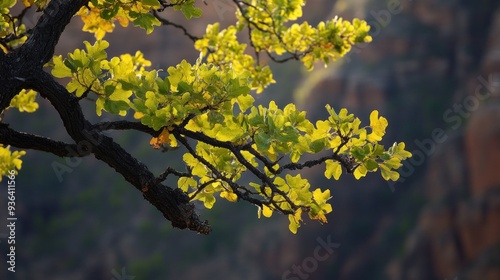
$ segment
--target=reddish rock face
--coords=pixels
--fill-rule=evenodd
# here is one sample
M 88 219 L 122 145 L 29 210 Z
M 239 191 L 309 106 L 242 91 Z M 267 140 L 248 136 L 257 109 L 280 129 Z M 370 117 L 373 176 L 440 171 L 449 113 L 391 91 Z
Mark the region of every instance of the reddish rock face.
M 459 279 L 500 279 L 500 268 L 497 261 L 500 241 L 500 92 L 499 66 L 500 56 L 500 42 L 497 35 L 500 30 L 500 17 L 496 17 L 492 24 L 491 35 L 485 50 L 485 57 L 482 62 L 481 75 L 471 75 L 467 88 L 469 92 L 458 104 L 464 105 L 463 122 L 468 122 L 465 129 L 457 128 L 461 132 L 456 140 L 441 147 L 440 151 L 432 158 L 426 173 L 425 186 L 428 203 L 420 215 L 420 223 L 415 230 L 425 247 L 410 247 L 404 260 L 417 256 L 426 254 L 431 260 L 427 267 L 437 279 L 449 279 L 450 275 L 460 275 Z M 409 273 L 414 265 L 404 268 L 403 263 L 393 263 L 387 271 L 399 278 Z M 481 88 L 481 94 L 478 95 L 477 87 Z
M 467 161 L 469 166 L 471 190 L 474 196 L 479 197 L 484 196 L 487 191 L 500 186 L 500 175 L 499 171 L 500 165 L 500 103 L 492 103 L 481 107 L 472 117 L 468 126 L 466 136 Z

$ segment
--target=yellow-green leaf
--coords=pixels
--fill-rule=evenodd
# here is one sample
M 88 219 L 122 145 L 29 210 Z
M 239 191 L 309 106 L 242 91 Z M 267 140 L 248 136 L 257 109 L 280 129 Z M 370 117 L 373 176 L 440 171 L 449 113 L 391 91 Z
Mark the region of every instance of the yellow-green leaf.
M 363 165 L 359 165 L 355 170 L 353 174 L 356 180 L 360 179 L 362 177 L 366 176 L 367 172 L 367 170 Z
M 223 191 L 220 193 L 220 197 L 222 198 L 226 198 L 225 199 L 231 202 L 236 202 L 238 198 L 236 194 L 233 192 Z
M 318 188 L 313 191 L 313 197 L 316 202 L 320 205 L 323 205 L 325 202 L 331 198 L 330 191 L 329 189 L 328 189 L 323 192 Z
M 324 163 L 326 163 L 326 168 L 325 173 L 324 173 L 326 178 L 329 179 L 333 176 L 335 180 L 338 180 L 340 177 L 342 173 L 342 167 L 340 163 L 336 161 L 330 160 L 328 160 Z

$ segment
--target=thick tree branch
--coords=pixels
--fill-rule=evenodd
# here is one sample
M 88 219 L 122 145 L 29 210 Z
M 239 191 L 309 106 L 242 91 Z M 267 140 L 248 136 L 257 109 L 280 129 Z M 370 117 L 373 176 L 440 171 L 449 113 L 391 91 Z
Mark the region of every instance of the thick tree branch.
M 37 66 L 41 66 L 49 61 L 53 57 L 55 46 L 56 46 L 63 31 L 75 13 L 83 6 L 87 4 L 90 0 L 74 0 L 70 1 L 64 0 L 52 0 L 48 4 L 33 30 L 31 35 L 23 46 L 18 49 L 18 56 L 27 61 L 31 61 Z
M 32 30 L 32 34 L 22 46 L 6 55 L 1 51 L 0 62 L 0 84 L 2 87 L 0 94 L 0 113 L 9 106 L 11 100 L 23 87 L 23 83 L 27 77 L 31 77 L 31 71 L 39 69 L 52 58 L 56 44 L 57 44 L 61 34 L 73 16 L 82 6 L 86 4 L 90 0 L 74 0 L 70 1 L 62 0 L 52 0 L 47 6 L 37 24 Z
M 78 147 L 78 145 L 65 143 L 40 136 L 16 131 L 8 127 L 8 125 L 0 123 L 0 143 L 22 149 L 29 149 L 47 152 L 62 157 L 81 157 L 89 155 L 89 152 Z
M 39 92 L 41 96 L 49 100 L 60 116 L 69 135 L 77 142 L 86 142 L 91 144 L 91 151 L 96 158 L 106 163 L 113 168 L 119 173 L 129 182 L 142 192 L 145 199 L 155 206 L 167 219 L 171 221 L 173 226 L 181 229 L 186 228 L 205 234 L 209 233 L 211 229 L 207 222 L 200 221 L 198 216 L 194 211 L 194 205 L 190 203 L 187 195 L 178 189 L 173 189 L 157 183 L 155 176 L 151 173 L 145 165 L 133 157 L 119 145 L 113 141 L 110 137 L 105 136 L 92 126 L 84 117 L 76 97 L 67 92 L 65 88 L 55 81 L 51 75 L 45 72 L 41 71 L 30 78 L 27 82 L 33 89 Z
M 0 83 L 2 87 L 0 91 L 0 113 L 9 106 L 11 100 L 23 88 L 36 90 L 42 97 L 48 99 L 59 115 L 67 132 L 77 145 L 83 147 L 84 153 L 93 153 L 96 158 L 106 163 L 113 168 L 135 187 L 143 193 L 143 197 L 156 207 L 174 226 L 182 229 L 187 228 L 200 233 L 207 234 L 212 230 L 206 221 L 202 222 L 194 211 L 194 205 L 190 203 L 187 195 L 178 189 L 172 189 L 159 183 L 146 166 L 133 157 L 111 138 L 103 135 L 101 130 L 105 129 L 106 123 L 94 127 L 85 119 L 78 100 L 75 96 L 71 94 L 49 74 L 43 71 L 43 65 L 51 59 L 61 34 L 73 15 L 89 0 L 53 0 L 47 6 L 34 29 L 32 34 L 24 45 L 6 55 L 0 55 Z M 7 142 L 19 141 L 15 146 L 25 148 L 39 148 L 57 155 L 68 155 L 62 150 L 67 147 L 62 143 L 51 142 L 47 139 L 35 138 L 42 141 L 31 145 L 23 140 L 35 139 L 19 133 L 12 133 L 4 124 L 1 138 Z M 123 123 L 115 123 L 115 129 L 123 128 Z M 145 132 L 153 133 L 138 126 L 135 126 Z M 48 148 L 46 144 L 54 144 L 56 147 Z
M 94 129 L 99 131 L 112 130 L 134 130 L 146 133 L 154 137 L 156 137 L 161 133 L 161 129 L 160 131 L 156 131 L 152 128 L 146 126 L 139 122 L 123 121 L 114 121 L 110 122 L 101 122 L 93 125 Z

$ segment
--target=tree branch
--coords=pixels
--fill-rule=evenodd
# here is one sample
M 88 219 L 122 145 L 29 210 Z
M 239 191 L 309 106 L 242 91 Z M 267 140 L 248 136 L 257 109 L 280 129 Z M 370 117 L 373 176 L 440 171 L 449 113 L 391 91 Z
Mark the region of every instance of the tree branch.
M 209 168 L 213 175 L 216 177 L 215 180 L 220 180 L 226 183 L 230 186 L 232 191 L 240 198 L 253 204 L 261 207 L 264 204 L 270 204 L 252 197 L 251 198 L 248 194 L 249 191 L 245 188 L 237 184 L 230 179 L 225 176 L 214 166 L 201 156 L 197 154 L 195 150 L 190 146 L 185 137 L 181 136 L 179 132 L 174 130 L 173 132 L 177 140 L 186 147 L 186 148 L 191 155 L 208 168 Z M 198 186 L 198 192 L 205 187 L 209 184 L 203 184 L 200 186 Z M 242 193 L 238 190 L 241 188 L 247 191 L 246 193 Z M 278 207 L 277 210 L 283 210 Z
M 156 179 L 146 166 L 133 157 L 111 138 L 104 135 L 84 118 L 81 108 L 76 97 L 71 94 L 49 74 L 41 70 L 27 81 L 30 87 L 39 92 L 41 96 L 49 100 L 60 116 L 68 133 L 77 143 L 83 141 L 91 143 L 91 151 L 96 158 L 106 163 L 118 172 L 129 182 L 142 192 L 145 199 L 155 206 L 174 226 L 182 229 L 187 228 L 207 235 L 211 229 L 206 221 L 202 222 L 194 211 L 194 205 L 190 203 L 188 196 L 179 189 L 172 189 L 156 182 Z
M 146 126 L 139 122 L 135 122 L 127 121 L 123 120 L 125 121 L 102 122 L 93 125 L 93 129 L 98 130 L 96 131 L 115 130 L 134 130 L 146 133 L 154 137 L 156 137 L 161 133 L 161 129 L 160 131 L 156 131 L 152 128 Z
M 234 146 L 231 142 L 223 142 L 200 133 L 194 132 L 181 127 L 177 127 L 172 131 L 176 137 L 188 150 L 192 155 L 205 165 L 211 169 L 218 177 L 222 179 L 227 178 L 219 174 L 218 170 L 212 170 L 214 167 L 210 165 L 207 161 L 197 155 L 195 151 L 191 148 L 189 146 L 186 140 L 181 137 L 180 134 L 184 135 L 192 139 L 197 140 L 212 145 L 212 146 L 225 148 L 231 151 L 238 161 L 273 191 L 269 199 L 269 203 L 273 204 L 276 209 L 284 214 L 288 214 L 293 213 L 278 206 L 273 198 L 275 193 L 281 195 L 294 211 L 298 206 L 293 203 L 289 197 L 272 182 L 271 178 L 267 176 L 260 170 L 249 163 L 244 157 L 241 152 L 241 150 L 247 150 L 245 145 Z M 239 193 L 236 186 L 233 186 L 230 181 L 226 181 L 232 188 L 235 193 Z M 259 200 L 259 206 L 266 203 Z M 242 197 L 242 199 L 249 201 L 248 199 Z
M 7 124 L 0 123 L 0 143 L 22 149 L 29 149 L 47 152 L 62 157 L 83 157 L 89 155 L 89 151 L 85 151 L 79 146 L 74 144 L 70 144 L 31 134 L 19 132 L 9 128 Z
M 335 153 L 334 154 L 327 156 L 314 160 L 307 161 L 303 163 L 290 163 L 280 167 L 277 171 L 278 175 L 281 172 L 286 169 L 291 170 L 299 170 L 305 168 L 310 168 L 318 165 L 323 163 L 327 160 L 336 160 L 345 168 L 348 173 L 353 173 L 355 168 L 356 168 L 354 160 L 351 156 L 347 155 L 339 155 Z
M 186 28 L 183 26 L 170 21 L 162 17 L 161 17 L 157 11 L 153 11 L 153 15 L 165 26 L 167 26 L 169 25 L 182 30 L 186 36 L 190 38 L 193 42 L 195 42 L 200 39 L 199 37 L 195 36 L 188 32 Z
M 90 0 L 74 0 L 70 1 L 64 0 L 52 0 L 48 4 L 33 30 L 31 35 L 23 46 L 18 49 L 18 55 L 27 61 L 31 61 L 37 66 L 41 66 L 49 61 L 53 56 L 55 47 L 58 42 L 61 35 L 67 25 L 75 13 L 83 6 L 87 4 Z
M 71 1 L 61 0 L 52 0 L 47 6 L 37 24 L 32 30 L 32 34 L 22 46 L 6 55 L 0 56 L 0 85 L 2 85 L 0 100 L 0 113 L 8 107 L 13 97 L 23 88 L 23 84 L 26 79 L 31 76 L 32 71 L 40 69 L 52 58 L 56 44 L 57 44 L 61 34 L 73 16 L 82 6 L 86 4 L 90 0 L 75 0 Z
M 144 164 L 133 157 L 111 138 L 103 135 L 101 131 L 106 123 L 99 125 L 95 127 L 86 120 L 81 109 L 78 98 L 71 94 L 50 75 L 43 70 L 43 65 L 51 59 L 61 34 L 73 15 L 89 0 L 52 0 L 44 11 L 27 42 L 17 49 L 5 55 L 0 55 L 0 109 L 0 113 L 9 106 L 11 100 L 22 89 L 34 89 L 44 98 L 48 99 L 59 115 L 68 134 L 79 145 L 86 148 L 85 152 L 93 153 L 97 159 L 103 161 L 113 168 L 135 187 L 143 193 L 143 197 L 158 209 L 166 219 L 170 220 L 173 226 L 183 229 L 188 228 L 199 233 L 208 234 L 211 229 L 206 221 L 202 222 L 194 211 L 194 204 L 190 203 L 188 196 L 179 189 L 172 189 L 157 182 L 155 177 Z M 67 147 L 60 143 L 50 142 L 46 139 L 36 138 L 43 141 L 33 146 L 59 155 L 66 154 L 61 150 Z M 15 140 L 28 140 L 26 135 L 13 133 L 7 134 L 2 134 L 2 138 L 7 142 Z M 31 148 L 28 143 L 18 142 L 17 147 Z M 56 144 L 57 148 L 49 149 L 43 144 Z M 117 122 L 114 128 L 123 128 L 126 124 Z M 4 124 L 4 132 L 11 132 Z M 151 131 L 140 128 L 144 130 L 151 134 Z M 140 127 L 134 124 L 135 129 Z
M 156 184 L 158 184 L 164 181 L 168 176 L 168 175 L 172 174 L 180 178 L 183 177 L 190 177 L 193 175 L 189 173 L 180 172 L 170 167 L 167 167 L 167 169 L 159 175 L 156 179 Z

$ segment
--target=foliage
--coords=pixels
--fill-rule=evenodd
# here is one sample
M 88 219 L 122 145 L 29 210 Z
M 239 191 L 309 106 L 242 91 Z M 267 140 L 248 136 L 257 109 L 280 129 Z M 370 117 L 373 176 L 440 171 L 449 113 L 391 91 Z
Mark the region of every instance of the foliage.
M 16 151 L 12 152 L 10 149 L 10 146 L 5 146 L 2 144 L 0 144 L 0 181 L 1 183 L 3 175 L 8 176 L 10 170 L 20 170 L 22 165 L 22 161 L 23 160 L 19 159 L 27 153 L 24 151 Z M 25 112 L 32 113 L 38 109 L 38 104 L 35 100 L 37 93 L 32 90 L 27 91 L 23 89 L 20 93 L 13 98 L 10 105 L 7 109 L 13 108 L 17 108 L 21 112 Z M 2 119 L 0 115 L 0 120 Z
M 270 217 L 275 211 L 288 215 L 290 232 L 296 233 L 305 212 L 311 219 L 326 222 L 326 215 L 332 211 L 330 190 L 311 187 L 307 179 L 287 172 L 324 164 L 325 178 L 339 180 L 344 170 L 359 179 L 369 172 L 379 171 L 385 180 L 399 180 L 398 170 L 402 161 L 411 156 L 405 149 L 404 143 L 395 143 L 387 149 L 381 144 L 388 122 L 375 111 L 371 112 L 369 125 L 361 125 L 361 121 L 345 109 L 336 110 L 326 105 L 329 118 L 314 123 L 306 118 L 306 112 L 298 110 L 293 103 L 280 109 L 272 100 L 267 106 L 255 104 L 254 93 L 261 93 L 274 81 L 271 69 L 262 56 L 279 63 L 294 59 L 300 61 L 311 71 L 317 62 L 327 63 L 345 55 L 354 44 L 372 41 L 365 21 L 355 19 L 351 22 L 337 17 L 313 27 L 308 22 L 294 23 L 301 17 L 304 0 L 261 0 L 233 1 L 236 6 L 236 23 L 221 30 L 219 23 L 208 25 L 205 34 L 199 39 L 183 29 L 201 55 L 193 64 L 183 59 L 178 65 L 169 67 L 166 75 L 159 76 L 159 70 L 148 70 L 151 64 L 140 51 L 109 58 L 106 50 L 111 44 L 103 38 L 115 28 L 115 21 L 125 28 L 130 23 L 152 33 L 157 25 L 174 25 L 161 17 L 161 12 L 169 7 L 181 11 L 187 19 L 201 16 L 202 11 L 195 6 L 195 0 L 173 0 L 169 2 L 156 0 L 91 0 L 75 14 L 84 22 L 83 31 L 94 33 L 96 39 L 94 43 L 84 42 L 85 49 L 77 49 L 65 56 L 54 56 L 49 66 L 54 77 L 67 79 L 66 90 L 80 99 L 95 96 L 96 114 L 100 117 L 104 112 L 121 116 L 131 113 L 143 126 L 154 130 L 150 144 L 155 148 L 165 150 L 182 147 L 186 150 L 183 159 L 187 172 L 180 172 L 169 168 L 157 178 L 160 182 L 170 175 L 178 176 L 178 188 L 187 194 L 191 200 L 201 201 L 206 208 L 212 208 L 218 197 L 232 202 L 244 200 L 258 206 L 258 216 Z M 3 39 L 2 50 L 7 53 L 26 40 L 25 26 L 18 23 L 18 18 L 8 16 L 16 0 L 8 0 L 1 3 L 0 34 Z M 37 108 L 34 98 L 35 93 L 23 91 L 13 99 L 11 105 L 22 111 L 31 112 Z M 7 153 L 5 148 L 0 148 L 19 170 L 21 152 Z M 47 1 L 23 0 L 25 7 L 35 4 L 43 11 Z M 238 40 L 238 34 L 248 33 L 251 48 Z M 254 179 L 248 185 L 241 183 L 242 176 L 248 174 Z M 6 39 L 13 34 L 18 34 L 15 40 Z M 305 160 L 313 155 L 315 160 Z
M 16 175 L 17 174 L 16 170 L 20 170 L 22 165 L 22 160 L 19 158 L 27 153 L 24 151 L 17 151 L 11 152 L 9 146 L 5 147 L 1 144 L 0 145 L 0 183 L 2 180 L 3 176 L 9 176 L 11 171 L 16 171 Z
M 38 93 L 32 90 L 28 90 L 22 89 L 21 92 L 12 99 L 10 104 L 10 108 L 16 108 L 21 112 L 26 112 L 30 113 L 34 112 L 38 109 L 39 105 L 38 104 L 35 100 Z

